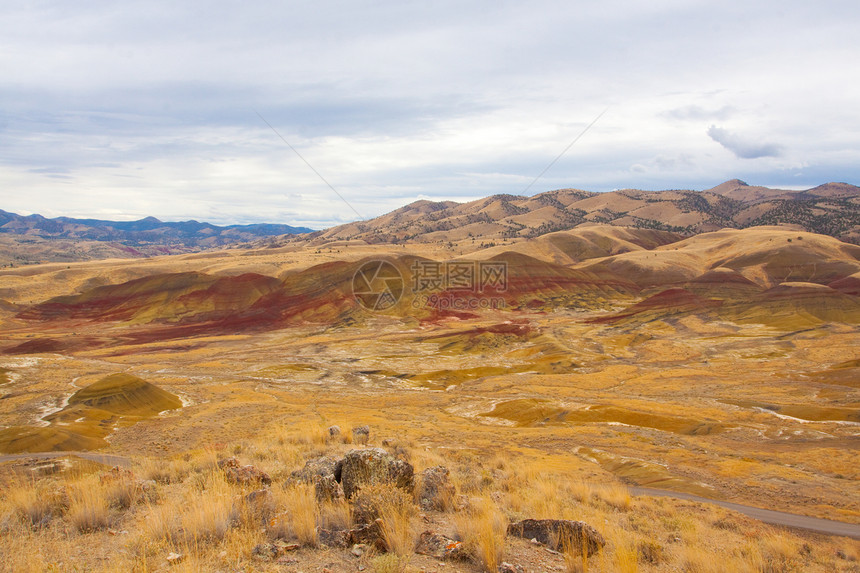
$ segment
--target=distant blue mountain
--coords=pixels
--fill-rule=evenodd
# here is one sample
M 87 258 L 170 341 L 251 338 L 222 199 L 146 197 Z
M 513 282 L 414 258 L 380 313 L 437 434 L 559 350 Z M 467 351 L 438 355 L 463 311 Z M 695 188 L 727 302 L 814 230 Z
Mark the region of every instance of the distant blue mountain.
M 260 238 L 290 234 L 311 233 L 312 229 L 281 224 L 258 224 L 221 226 L 199 221 L 164 222 L 152 216 L 136 221 L 113 221 L 93 219 L 77 219 L 66 217 L 46 218 L 38 214 L 23 216 L 0 210 L 0 233 L 9 233 L 47 238 L 118 242 L 126 245 L 157 244 L 207 248 L 228 244 L 255 240 Z

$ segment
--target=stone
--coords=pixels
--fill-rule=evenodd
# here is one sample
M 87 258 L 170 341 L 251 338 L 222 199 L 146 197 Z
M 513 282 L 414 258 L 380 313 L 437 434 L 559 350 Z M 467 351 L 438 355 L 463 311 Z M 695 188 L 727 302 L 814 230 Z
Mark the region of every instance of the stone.
M 449 470 L 443 466 L 435 466 L 422 471 L 419 477 L 418 484 L 418 496 L 420 507 L 426 511 L 443 511 L 453 505 L 455 494 L 455 489 L 449 478 Z
M 170 553 L 166 558 L 169 565 L 176 565 L 180 563 L 185 559 L 185 555 L 177 553 Z
M 218 467 L 224 472 L 228 482 L 239 485 L 256 485 L 261 484 L 266 485 L 270 485 L 272 480 L 267 473 L 251 465 L 241 465 L 239 461 L 235 458 L 228 458 L 218 462 Z
M 298 550 L 301 546 L 297 543 L 288 543 L 279 539 L 271 543 L 264 543 L 256 545 L 252 551 L 254 555 L 262 559 L 267 560 L 275 559 L 283 556 L 285 553 Z
M 352 546 L 351 553 L 354 556 L 359 558 L 364 555 L 368 548 L 367 544 L 357 544 Z
M 458 560 L 469 558 L 463 547 L 462 543 L 432 531 L 424 531 L 419 537 L 415 550 L 416 554 L 431 556 L 440 559 Z
M 514 565 L 510 563 L 506 562 L 502 562 L 498 567 L 498 573 L 524 573 L 524 568 L 520 565 Z
M 369 440 L 370 432 L 370 428 L 366 425 L 355 427 L 352 430 L 353 442 L 360 444 L 367 444 Z
M 342 499 L 344 496 L 342 485 L 336 481 L 334 474 L 323 476 L 316 476 L 314 480 L 315 495 L 318 502 L 327 502 Z
M 320 528 L 318 531 L 318 542 L 322 545 L 335 548 L 348 547 L 348 538 L 349 532 L 341 530 L 335 530 Z
M 100 474 L 99 478 L 100 484 L 104 484 L 122 480 L 134 480 L 134 473 L 130 470 L 123 469 L 118 466 L 114 466 L 109 470 Z
M 347 539 L 348 543 L 355 545 L 362 544 L 373 547 L 379 551 L 386 551 L 386 545 L 384 540 L 383 523 L 381 519 L 377 519 L 371 523 L 360 526 L 349 531 Z
M 277 551 L 273 544 L 266 543 L 262 543 L 255 546 L 252 551 L 253 555 L 261 559 L 268 560 L 274 559 L 277 555 Z
M 244 503 L 248 506 L 257 509 L 262 509 L 272 504 L 271 495 L 270 491 L 266 487 L 261 489 L 255 490 L 245 495 L 243 498 Z
M 334 439 L 338 438 L 341 434 L 341 429 L 338 425 L 333 425 L 328 428 L 328 434 L 330 439 Z
M 279 555 L 283 555 L 284 553 L 298 550 L 302 546 L 298 543 L 288 543 L 280 539 L 274 541 L 273 545 L 275 546 Z
M 326 456 L 321 456 L 307 461 L 302 469 L 292 472 L 291 476 L 293 479 L 307 483 L 312 483 L 318 477 L 324 477 L 330 475 L 334 476 L 337 472 L 339 460 Z
M 545 519 L 538 520 L 532 519 L 528 519 L 509 524 L 507 534 L 527 539 L 535 539 L 554 550 L 559 551 L 578 553 L 583 552 L 588 556 L 600 550 L 606 543 L 602 535 L 588 524 L 580 521 Z
M 414 471 L 412 465 L 402 460 L 398 460 L 381 448 L 369 448 L 367 449 L 355 449 L 348 452 L 342 461 L 340 481 L 345 495 L 348 499 L 353 497 L 362 485 L 392 484 L 411 493 L 414 488 Z

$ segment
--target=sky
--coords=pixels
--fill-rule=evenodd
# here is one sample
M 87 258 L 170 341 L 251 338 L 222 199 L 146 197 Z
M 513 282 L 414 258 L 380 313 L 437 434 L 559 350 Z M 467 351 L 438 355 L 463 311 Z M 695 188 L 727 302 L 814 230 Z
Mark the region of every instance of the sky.
M 221 224 L 269 222 L 321 228 L 382 214 L 419 199 L 466 201 L 498 193 L 531 194 L 564 187 L 606 192 L 616 188 L 705 190 L 735 177 L 756 185 L 804 190 L 832 180 L 860 184 L 860 47 L 860 2 L 771 0 L 434 1 L 389 0 L 315 1 L 80 1 L 0 0 L 0 209 L 16 213 L 129 220 L 152 216 L 171 221 L 193 219 Z

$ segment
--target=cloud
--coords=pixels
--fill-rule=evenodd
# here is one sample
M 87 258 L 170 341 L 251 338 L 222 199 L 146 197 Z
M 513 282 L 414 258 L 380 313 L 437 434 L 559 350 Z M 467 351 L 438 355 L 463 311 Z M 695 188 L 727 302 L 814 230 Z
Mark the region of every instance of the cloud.
M 338 223 L 356 216 L 256 115 L 257 110 L 365 216 L 377 215 L 422 196 L 444 198 L 521 192 L 607 104 L 611 110 L 531 188 L 530 193 L 570 186 L 598 191 L 647 185 L 651 188 L 708 188 L 730 177 L 774 182 L 802 158 L 810 187 L 828 180 L 855 181 L 860 158 L 860 82 L 851 41 L 860 22 L 857 2 L 838 0 L 827 11 L 797 0 L 762 0 L 757 3 L 611 0 L 600 4 L 539 0 L 530 3 L 448 0 L 429 3 L 377 0 L 260 1 L 240 4 L 229 0 L 124 0 L 121 9 L 103 1 L 75 4 L 45 0 L 38 3 L 11 3 L 0 23 L 0 209 L 85 216 L 103 209 L 170 220 L 191 218 L 233 222 Z M 727 125 L 739 134 L 763 132 L 786 147 L 756 142 L 712 126 L 708 134 L 740 158 L 783 156 L 780 161 L 743 162 L 743 174 L 730 154 L 711 153 L 712 143 L 700 135 L 705 125 Z M 802 44 L 784 33 L 785 29 L 804 30 Z M 840 85 L 840 90 L 820 90 L 821 85 Z
M 783 153 L 783 149 L 781 145 L 776 144 L 751 141 L 717 126 L 711 125 L 707 132 L 709 137 L 733 153 L 736 157 L 744 159 L 753 159 L 765 157 L 780 157 Z
M 662 116 L 678 120 L 691 120 L 695 121 L 712 120 L 725 121 L 735 114 L 735 110 L 733 106 L 725 105 L 716 109 L 707 109 L 698 105 L 688 105 L 666 111 L 661 114 Z

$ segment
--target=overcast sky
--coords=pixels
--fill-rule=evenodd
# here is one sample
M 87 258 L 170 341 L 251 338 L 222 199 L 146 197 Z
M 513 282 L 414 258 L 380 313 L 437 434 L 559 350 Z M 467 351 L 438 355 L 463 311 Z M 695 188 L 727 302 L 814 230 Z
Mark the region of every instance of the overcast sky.
M 0 0 L 0 209 L 14 212 L 127 220 L 152 215 L 165 220 L 197 219 L 220 223 L 277 222 L 320 228 L 386 212 L 420 198 L 468 200 L 496 193 L 520 194 L 603 110 L 607 111 L 527 192 L 571 187 L 601 192 L 618 188 L 707 189 L 735 176 L 753 184 L 806 189 L 832 180 L 860 184 L 860 2 L 851 1 L 734 0 L 456 1 L 365 0 L 296 2 L 138 0 L 69 2 Z M 262 115 L 353 207 L 343 201 L 262 120 Z

